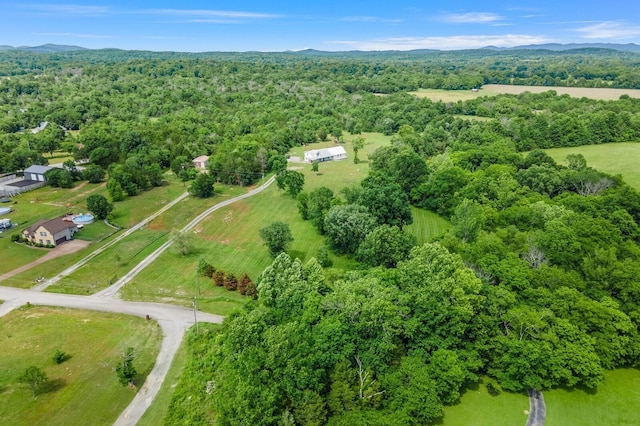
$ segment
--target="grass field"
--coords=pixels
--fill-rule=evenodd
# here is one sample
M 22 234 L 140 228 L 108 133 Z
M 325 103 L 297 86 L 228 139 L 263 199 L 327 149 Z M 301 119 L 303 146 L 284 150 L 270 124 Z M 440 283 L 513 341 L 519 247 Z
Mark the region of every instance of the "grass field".
M 503 392 L 498 396 L 491 396 L 483 383 L 471 386 L 462 396 L 459 403 L 453 406 L 445 407 L 444 414 L 441 424 L 445 426 L 501 426 L 524 425 L 527 421 L 529 406 L 528 397 L 524 394 L 516 394 Z
M 527 91 L 533 93 L 540 93 L 552 90 L 559 95 L 567 94 L 570 96 L 579 98 L 584 97 L 600 100 L 618 100 L 620 96 L 625 94 L 631 97 L 640 98 L 640 90 L 636 89 L 585 88 L 573 87 L 531 86 L 505 85 L 496 84 L 483 85 L 479 91 L 475 92 L 467 90 L 420 89 L 409 93 L 421 98 L 428 98 L 435 102 L 440 101 L 445 102 L 451 102 L 464 101 L 483 96 L 492 96 L 502 94 L 519 94 Z
M 560 389 L 543 392 L 547 409 L 547 426 L 580 426 L 603 425 L 630 426 L 640 425 L 640 412 L 638 405 L 640 398 L 640 369 L 618 369 L 605 372 L 605 379 L 596 393 L 591 394 L 581 390 L 568 390 Z
M 613 175 L 620 174 L 628 184 L 640 191 L 640 169 L 638 166 L 640 163 L 640 143 L 628 142 L 630 143 L 616 143 L 565 148 L 557 148 L 544 150 L 558 163 L 566 165 L 566 157 L 570 154 L 582 154 L 587 161 L 587 165 L 603 172 Z
M 412 207 L 411 210 L 414 222 L 403 229 L 417 237 L 418 244 L 423 244 L 431 241 L 436 237 L 447 231 L 452 225 L 445 219 L 433 212 L 426 210 Z
M 139 372 L 135 382 L 140 385 L 151 370 L 158 352 L 162 333 L 156 323 L 130 316 L 57 308 L 31 306 L 21 308 L 0 319 L 0 393 L 2 401 L 0 405 L 0 425 L 111 425 L 135 395 L 135 391 L 118 383 L 114 368 L 124 347 L 131 346 L 135 348 L 137 355 L 134 365 Z M 47 392 L 40 395 L 34 400 L 29 389 L 17 383 L 17 378 L 30 364 L 42 368 L 48 376 Z M 72 356 L 62 364 L 55 364 L 51 359 L 57 348 Z

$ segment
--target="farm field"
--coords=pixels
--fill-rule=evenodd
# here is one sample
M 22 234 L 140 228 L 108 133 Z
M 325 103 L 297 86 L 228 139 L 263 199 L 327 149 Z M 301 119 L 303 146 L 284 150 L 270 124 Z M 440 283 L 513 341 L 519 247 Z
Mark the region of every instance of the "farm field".
M 566 157 L 571 154 L 582 154 L 587 161 L 587 165 L 603 172 L 613 175 L 620 174 L 629 185 L 640 191 L 640 170 L 637 165 L 640 164 L 640 143 L 629 142 L 627 143 L 615 143 L 596 145 L 589 145 L 577 147 L 545 149 L 545 151 L 559 164 L 566 164 Z
M 114 369 L 124 346 L 135 347 L 137 355 L 134 364 L 138 372 L 135 382 L 140 385 L 152 369 L 159 348 L 162 334 L 157 323 L 130 316 L 68 309 L 30 306 L 19 308 L 0 319 L 0 328 L 4 331 L 0 337 L 0 386 L 3 402 L 0 406 L 0 424 L 7 425 L 43 424 L 52 425 L 111 425 L 135 395 L 135 391 L 119 384 Z M 31 392 L 26 386 L 16 383 L 17 377 L 31 364 L 42 368 L 48 376 L 47 391 L 33 399 Z M 57 365 L 51 358 L 57 349 L 69 354 L 71 358 Z
M 625 95 L 636 98 L 640 98 L 640 90 L 636 89 L 596 88 L 567 87 L 551 86 L 524 86 L 497 84 L 488 84 L 482 86 L 478 92 L 473 92 L 468 90 L 421 89 L 409 93 L 421 98 L 428 98 L 435 102 L 439 101 L 446 102 L 451 102 L 464 101 L 484 96 L 492 96 L 502 94 L 519 94 L 527 91 L 533 93 L 541 93 L 552 90 L 559 95 L 566 94 L 570 96 L 579 98 L 584 97 L 600 100 L 615 100 L 619 99 L 621 95 Z

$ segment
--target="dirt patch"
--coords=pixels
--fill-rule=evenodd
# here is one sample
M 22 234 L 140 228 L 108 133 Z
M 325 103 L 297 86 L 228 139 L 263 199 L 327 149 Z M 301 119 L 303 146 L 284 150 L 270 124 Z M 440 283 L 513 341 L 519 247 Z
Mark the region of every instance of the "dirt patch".
M 163 219 L 161 216 L 159 216 L 147 225 L 148 229 L 153 230 L 163 230 L 165 229 Z
M 88 182 L 86 181 L 84 181 L 77 186 L 71 189 L 72 192 L 75 192 L 79 190 L 88 184 Z

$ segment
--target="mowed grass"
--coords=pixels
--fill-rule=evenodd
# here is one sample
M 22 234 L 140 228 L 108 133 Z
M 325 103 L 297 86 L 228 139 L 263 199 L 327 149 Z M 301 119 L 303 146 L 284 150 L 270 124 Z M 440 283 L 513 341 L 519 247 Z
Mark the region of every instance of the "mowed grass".
M 572 97 L 580 98 L 585 97 L 598 100 L 617 100 L 623 95 L 627 95 L 634 98 L 640 98 L 640 90 L 636 89 L 596 88 L 565 87 L 545 86 L 535 86 L 492 84 L 483 85 L 476 93 L 468 90 L 420 89 L 409 93 L 420 98 L 428 98 L 435 102 L 441 101 L 446 103 L 470 100 L 483 96 L 493 96 L 503 94 L 520 94 L 526 92 L 537 93 L 541 93 L 549 91 L 554 91 L 559 95 L 567 94 Z
M 640 369 L 624 368 L 605 372 L 605 379 L 598 389 L 596 393 L 588 393 L 582 390 L 571 390 L 559 389 L 543 392 L 547 411 L 547 426 L 580 426 L 603 425 L 630 426 L 640 425 L 640 412 L 638 405 L 640 398 Z
M 135 382 L 139 387 L 153 367 L 159 349 L 162 336 L 160 328 L 156 323 L 132 316 L 67 309 L 31 306 L 18 309 L 0 319 L 0 393 L 2 402 L 0 406 L 0 425 L 111 425 L 134 397 L 136 390 L 119 385 L 114 369 L 123 348 L 129 346 L 134 347 L 137 355 L 134 364 L 138 372 Z M 48 376 L 47 391 L 34 400 L 30 390 L 17 382 L 17 378 L 31 365 L 41 367 Z M 58 366 L 52 360 L 52 356 L 58 348 L 72 357 Z
M 503 426 L 524 425 L 528 419 L 529 401 L 527 395 L 504 392 L 497 396 L 491 396 L 488 392 L 484 383 L 472 385 L 463 393 L 458 404 L 445 407 L 444 414 L 441 424 L 445 426 Z
M 92 294 L 107 287 L 115 282 L 146 257 L 168 240 L 169 236 L 167 232 L 142 229 L 136 231 L 121 241 L 115 246 L 98 255 L 89 262 L 48 288 L 47 291 L 62 293 L 81 294 Z
M 557 148 L 544 150 L 559 164 L 567 165 L 566 157 L 571 154 L 581 154 L 585 157 L 588 166 L 592 167 L 600 171 L 613 175 L 621 174 L 628 184 L 638 190 L 640 190 L 640 154 L 640 143 L 634 142 L 629 142 L 625 143 L 615 143 L 565 148 Z
M 413 223 L 404 227 L 404 230 L 416 237 L 419 245 L 432 241 L 437 237 L 447 231 L 451 226 L 450 222 L 433 212 L 426 210 L 413 207 L 411 209 L 413 219 Z
M 205 259 L 217 269 L 228 273 L 232 273 L 237 277 L 246 272 L 254 282 L 261 273 L 273 261 L 259 234 L 259 229 L 275 221 L 282 221 L 289 224 L 294 239 L 287 253 L 305 262 L 316 255 L 319 248 L 324 245 L 324 237 L 320 236 L 308 221 L 303 221 L 298 214 L 295 200 L 282 192 L 273 184 L 268 189 L 257 195 L 248 199 L 239 201 L 214 212 L 196 227 L 191 234 L 195 250 L 187 256 L 182 256 L 171 249 L 162 254 L 154 263 L 140 273 L 133 281 L 123 288 L 122 296 L 126 299 L 174 302 L 185 305 L 191 303 L 192 297 L 198 294 L 198 283 L 200 288 L 198 299 L 198 308 L 224 315 L 235 309 L 247 299 L 235 292 L 229 292 L 219 287 L 214 286 L 211 280 L 196 276 L 197 264 L 200 258 Z
M 57 189 L 46 187 L 16 197 L 15 213 L 21 213 L 18 217 L 26 219 L 19 227 L 12 229 L 11 233 L 21 232 L 24 228 L 43 218 L 53 218 L 69 211 L 78 212 L 86 212 L 86 196 L 93 194 L 100 194 L 109 198 L 104 184 L 89 184 L 83 182 L 71 189 Z M 128 227 L 139 222 L 158 210 L 184 192 L 185 186 L 170 174 L 166 174 L 166 185 L 152 189 L 114 204 L 114 223 L 124 227 Z M 101 221 L 88 225 L 76 235 L 76 238 L 94 242 L 87 249 L 46 262 L 3 282 L 4 285 L 23 287 L 33 286 L 34 277 L 52 277 L 105 243 L 97 243 L 117 232 Z M 7 262 L 0 262 L 0 275 L 42 257 L 48 251 L 35 249 L 10 242 L 9 233 L 5 233 L 5 238 L 0 238 L 0 248 L 3 254 L 7 253 Z M 174 205 L 175 213 L 165 213 L 169 216 L 168 225 L 182 226 L 189 220 L 192 209 L 204 209 L 205 202 L 193 202 L 188 199 L 178 204 L 182 209 Z M 159 226 L 155 229 L 168 230 L 163 226 Z M 114 270 L 106 277 L 114 276 Z M 80 294 L 87 294 L 82 289 Z M 118 245 L 113 250 L 119 250 Z

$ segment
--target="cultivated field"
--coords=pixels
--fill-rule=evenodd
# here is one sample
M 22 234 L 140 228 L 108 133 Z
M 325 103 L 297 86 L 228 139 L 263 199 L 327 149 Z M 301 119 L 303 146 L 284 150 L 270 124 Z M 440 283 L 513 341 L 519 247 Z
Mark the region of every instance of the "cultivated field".
M 587 161 L 587 165 L 603 172 L 613 175 L 620 174 L 629 185 L 640 191 L 640 169 L 638 166 L 640 163 L 640 143 L 628 142 L 630 143 L 616 143 L 565 148 L 557 148 L 544 150 L 559 164 L 566 164 L 566 157 L 571 154 L 582 154 Z
M 634 98 L 640 98 L 640 90 L 636 89 L 591 88 L 567 87 L 545 86 L 522 86 L 498 84 L 488 84 L 483 86 L 478 92 L 473 92 L 468 90 L 421 89 L 409 93 L 422 98 L 428 98 L 435 102 L 439 101 L 446 102 L 451 102 L 464 101 L 483 96 L 492 96 L 502 94 L 518 94 L 526 92 L 537 93 L 542 93 L 548 91 L 554 91 L 559 95 L 566 94 L 570 96 L 579 98 L 584 97 L 600 100 L 615 100 L 619 99 L 621 95 L 627 95 Z
M 2 402 L 0 406 L 0 425 L 32 425 L 36 424 L 59 425 L 111 425 L 135 395 L 135 390 L 119 385 L 114 369 L 125 346 L 134 347 L 137 355 L 134 365 L 139 373 L 135 381 L 140 386 L 152 368 L 159 349 L 162 332 L 156 323 L 132 316 L 92 312 L 70 309 L 31 306 L 18 309 L 0 319 L 0 391 Z M 17 378 L 31 365 L 41 367 L 48 376 L 47 391 L 34 400 L 30 390 L 17 382 Z M 55 364 L 51 358 L 57 349 L 69 354 L 70 358 L 61 364 Z

